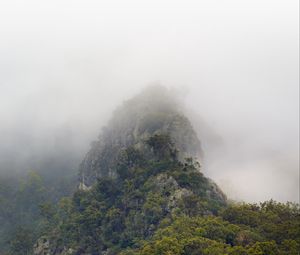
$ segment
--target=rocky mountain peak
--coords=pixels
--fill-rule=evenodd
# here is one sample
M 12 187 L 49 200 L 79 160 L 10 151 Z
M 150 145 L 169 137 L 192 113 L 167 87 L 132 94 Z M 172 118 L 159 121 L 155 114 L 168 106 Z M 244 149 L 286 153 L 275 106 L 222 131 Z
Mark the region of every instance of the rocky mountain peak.
M 173 148 L 179 160 L 183 160 L 187 157 L 200 157 L 201 153 L 201 147 L 200 142 L 190 122 L 181 111 L 180 103 L 172 93 L 171 91 L 164 87 L 159 85 L 149 87 L 133 98 L 125 102 L 119 107 L 115 111 L 107 126 L 103 128 L 98 140 L 93 142 L 91 148 L 82 162 L 80 168 L 80 186 L 86 188 L 92 185 L 97 178 L 106 177 L 111 177 L 116 178 L 118 175 L 116 171 L 118 160 L 124 150 L 130 147 L 137 149 L 148 159 L 158 156 L 153 151 L 149 145 L 149 138 L 154 139 L 160 137 L 169 137 Z

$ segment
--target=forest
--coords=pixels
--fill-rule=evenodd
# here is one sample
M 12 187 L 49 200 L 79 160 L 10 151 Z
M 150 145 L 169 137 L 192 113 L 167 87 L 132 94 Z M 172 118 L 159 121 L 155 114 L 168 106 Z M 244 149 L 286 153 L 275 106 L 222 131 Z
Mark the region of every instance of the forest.
M 290 203 L 281 203 L 271 200 L 257 204 L 239 203 L 227 200 L 224 194 L 216 190 L 211 182 L 201 172 L 199 163 L 188 157 L 184 162 L 178 161 L 173 144 L 168 135 L 155 135 L 146 142 L 156 156 L 151 160 L 146 161 L 141 153 L 131 146 L 122 152 L 117 169 L 120 178 L 100 178 L 89 190 L 77 190 L 72 196 L 70 191 L 72 184 L 66 182 L 59 185 L 62 191 L 54 195 L 38 173 L 31 171 L 21 183 L 11 183 L 6 180 L 1 180 L 0 201 L 1 255 L 50 254 L 92 254 L 157 255 L 230 254 L 234 255 L 251 254 L 255 255 L 298 254 L 300 241 L 300 209 L 298 204 Z
M 26 175 L 7 176 L 0 178 L 0 255 L 7 255 L 223 255 L 285 255 L 297 255 L 300 248 L 300 209 L 299 204 L 288 202 L 282 203 L 271 200 L 259 203 L 236 202 L 230 199 L 215 182 L 204 174 L 201 162 L 203 152 L 200 141 L 192 124 L 181 109 L 182 107 L 164 86 L 154 86 L 146 89 L 116 109 L 111 119 L 91 146 L 78 168 L 54 168 L 50 170 L 28 171 Z M 73 165 L 75 160 L 69 160 Z M 69 155 L 66 160 L 73 157 Z

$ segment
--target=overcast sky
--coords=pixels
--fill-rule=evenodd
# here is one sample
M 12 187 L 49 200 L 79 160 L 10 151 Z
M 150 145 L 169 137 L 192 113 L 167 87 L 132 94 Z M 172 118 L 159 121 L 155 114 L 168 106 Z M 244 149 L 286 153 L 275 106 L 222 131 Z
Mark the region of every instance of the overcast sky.
M 299 197 L 299 75 L 299 0 L 237 0 L 171 1 L 114 0 L 106 1 L 76 0 L 28 1 L 0 0 L 0 162 L 8 159 L 13 153 L 16 162 L 20 159 L 50 147 L 65 134 L 71 135 L 72 143 L 83 151 L 88 149 L 90 141 L 95 138 L 115 107 L 138 92 L 147 84 L 156 81 L 178 88 L 184 94 L 187 107 L 199 114 L 221 141 L 217 145 L 206 137 L 200 137 L 206 156 L 203 170 L 219 184 L 232 198 L 250 201 L 266 200 L 272 198 L 282 201 L 290 200 L 297 201 Z

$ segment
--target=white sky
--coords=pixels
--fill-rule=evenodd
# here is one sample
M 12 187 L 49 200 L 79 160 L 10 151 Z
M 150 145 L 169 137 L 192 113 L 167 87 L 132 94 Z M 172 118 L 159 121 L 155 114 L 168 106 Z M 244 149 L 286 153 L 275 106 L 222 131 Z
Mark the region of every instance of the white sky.
M 204 171 L 221 185 L 230 197 L 252 201 L 273 198 L 282 201 L 290 200 L 297 201 L 299 197 L 299 46 L 299 2 L 295 0 L 268 1 L 264 0 L 150 1 L 88 1 L 32 1 L 0 0 L 0 140 L 0 158 L 12 152 L 21 155 L 29 142 L 31 148 L 41 148 L 64 127 L 68 126 L 84 150 L 107 119 L 116 105 L 133 95 L 150 82 L 159 80 L 168 86 L 184 87 L 188 92 L 186 98 L 188 107 L 199 113 L 202 117 L 222 139 L 223 143 L 218 149 L 214 148 L 205 137 L 200 137 L 207 155 L 207 162 Z

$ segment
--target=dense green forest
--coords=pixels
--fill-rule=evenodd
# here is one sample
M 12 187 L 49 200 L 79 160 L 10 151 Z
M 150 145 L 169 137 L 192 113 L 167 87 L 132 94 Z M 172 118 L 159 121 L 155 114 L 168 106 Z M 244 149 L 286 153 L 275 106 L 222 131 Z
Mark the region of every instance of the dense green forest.
M 44 225 L 45 219 L 43 213 L 43 208 L 48 206 L 57 204 L 60 199 L 65 196 L 70 196 L 76 188 L 74 176 L 70 174 L 65 177 L 60 176 L 56 178 L 52 176 L 46 175 L 36 171 L 29 171 L 23 175 L 10 176 L 0 177 L 0 254 L 32 254 L 32 250 L 33 244 L 39 236 Z
M 25 177 L 0 177 L 0 255 L 163 255 L 284 255 L 298 255 L 300 248 L 300 204 L 288 203 L 281 203 L 271 200 L 257 204 L 239 203 L 228 200 L 226 196 L 214 182 L 203 174 L 199 161 L 195 155 L 201 154 L 200 142 L 188 119 L 178 109 L 178 104 L 169 96 L 164 88 L 154 88 L 127 102 L 115 112 L 112 119 L 96 141 L 92 143 L 91 149 L 81 163 L 78 176 L 76 171 L 43 171 L 29 171 Z
M 58 201 L 53 200 L 53 194 L 47 190 L 42 178 L 36 173 L 30 172 L 25 180 L 16 187 L 12 188 L 2 183 L 1 188 L 1 254 L 121 254 L 125 255 L 175 254 L 266 254 L 298 254 L 300 241 L 300 212 L 299 205 L 290 203 L 282 204 L 271 200 L 260 204 L 252 204 L 228 202 L 219 191 L 214 191 L 213 185 L 199 170 L 200 164 L 189 157 L 183 162 L 176 160 L 176 152 L 168 136 L 156 135 L 147 141 L 157 155 L 152 161 L 145 161 L 139 151 L 131 147 L 123 151 L 117 171 L 121 175 L 118 179 L 108 178 L 98 179 L 97 183 L 89 190 L 77 190 L 73 196 L 63 197 Z

